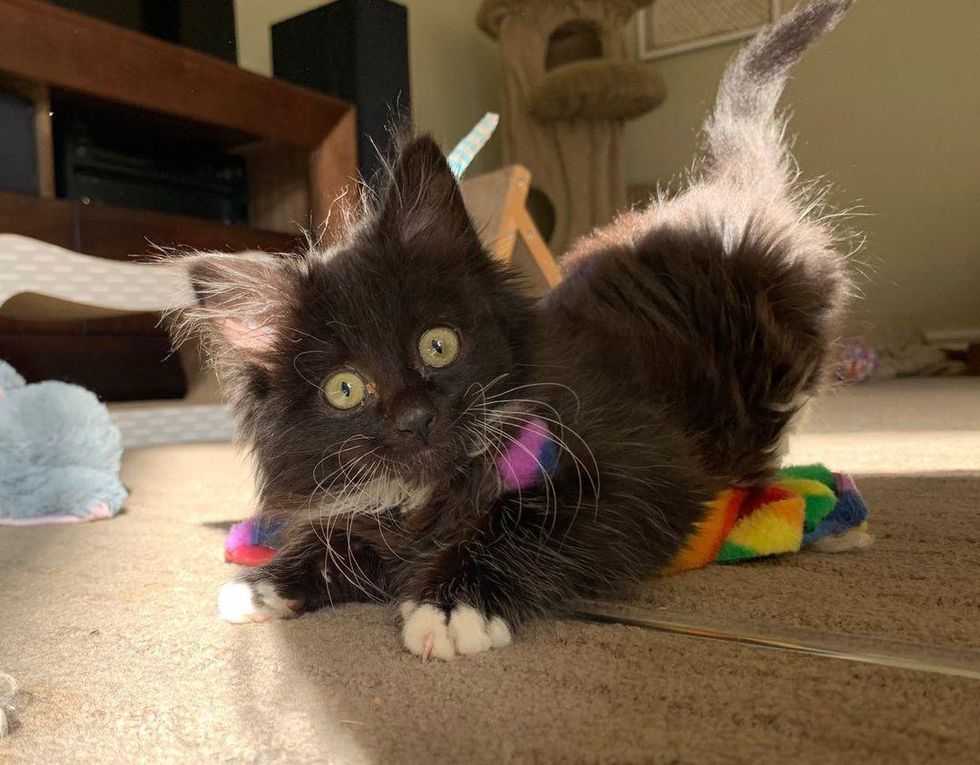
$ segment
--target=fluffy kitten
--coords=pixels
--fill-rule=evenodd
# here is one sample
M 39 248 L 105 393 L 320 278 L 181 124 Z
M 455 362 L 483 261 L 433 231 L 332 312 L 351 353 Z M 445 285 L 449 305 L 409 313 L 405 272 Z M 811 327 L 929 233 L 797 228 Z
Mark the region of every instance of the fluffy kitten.
M 415 654 L 446 659 L 507 644 L 522 621 L 575 597 L 610 593 L 658 571 L 680 549 L 707 502 L 722 486 L 767 481 L 778 463 L 780 442 L 796 411 L 817 391 L 849 283 L 833 232 L 801 185 L 774 112 L 789 69 L 809 44 L 838 23 L 850 0 L 821 0 L 792 13 L 749 43 L 730 64 L 704 131 L 703 155 L 684 193 L 623 217 L 583 241 L 565 259 L 565 281 L 536 304 L 523 297 L 512 275 L 483 250 L 455 181 L 432 139 L 420 137 L 404 146 L 376 206 L 334 248 L 283 259 L 203 254 L 184 261 L 199 299 L 183 316 L 182 331 L 201 334 L 231 391 L 243 434 L 255 446 L 262 514 L 283 524 L 284 547 L 272 562 L 225 586 L 219 598 L 221 615 L 232 621 L 256 621 L 366 598 L 400 604 L 404 645 Z

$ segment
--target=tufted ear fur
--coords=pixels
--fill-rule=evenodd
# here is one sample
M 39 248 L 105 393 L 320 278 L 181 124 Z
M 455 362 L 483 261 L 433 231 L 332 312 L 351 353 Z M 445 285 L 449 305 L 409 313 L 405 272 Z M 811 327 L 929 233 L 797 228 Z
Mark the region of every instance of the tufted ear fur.
M 201 253 L 185 257 L 178 262 L 185 268 L 197 302 L 180 310 L 175 321 L 175 334 L 178 340 L 194 335 L 201 337 L 214 365 L 236 365 L 252 363 L 265 367 L 271 366 L 272 355 L 292 308 L 297 265 L 291 260 L 262 253 L 227 254 L 221 253 Z
M 384 193 L 378 220 L 382 230 L 412 248 L 450 239 L 466 245 L 479 244 L 479 240 L 465 206 L 457 181 L 438 146 L 430 136 L 424 135 L 411 140 L 403 146 L 391 171 L 391 176 Z

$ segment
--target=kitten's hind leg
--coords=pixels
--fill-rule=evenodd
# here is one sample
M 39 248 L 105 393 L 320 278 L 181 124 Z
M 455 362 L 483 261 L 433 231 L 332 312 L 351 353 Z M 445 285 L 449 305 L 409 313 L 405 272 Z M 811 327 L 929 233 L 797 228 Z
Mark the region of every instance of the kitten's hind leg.
M 837 229 L 838 214 L 824 210 L 824 194 L 817 185 L 802 183 L 785 136 L 785 122 L 775 111 L 792 66 L 810 44 L 838 24 L 851 0 L 816 0 L 797 7 L 742 48 L 726 70 L 713 111 L 705 124 L 701 156 L 687 184 L 675 197 L 654 200 L 646 211 L 633 213 L 583 241 L 566 257 L 567 280 L 550 296 L 564 322 L 563 333 L 576 339 L 570 352 L 628 370 L 657 399 L 668 402 L 699 444 L 708 470 L 732 483 L 765 483 L 778 465 L 785 436 L 800 408 L 821 389 L 833 363 L 833 346 L 852 287 L 843 233 Z M 610 356 L 617 343 L 629 350 L 617 357 Z
M 369 546 L 357 539 L 338 535 L 329 546 L 311 532 L 291 541 L 269 562 L 223 585 L 219 593 L 218 612 L 223 620 L 235 623 L 259 622 L 277 618 L 288 618 L 329 606 L 347 602 L 385 599 L 381 563 Z

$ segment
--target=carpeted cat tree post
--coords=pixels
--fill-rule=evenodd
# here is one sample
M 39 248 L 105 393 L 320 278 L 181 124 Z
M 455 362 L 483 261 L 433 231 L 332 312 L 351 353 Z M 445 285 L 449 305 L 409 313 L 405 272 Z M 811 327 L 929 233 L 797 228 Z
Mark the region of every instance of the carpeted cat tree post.
M 656 107 L 666 96 L 662 77 L 652 67 L 628 59 L 623 27 L 636 10 L 652 0 L 484 0 L 476 16 L 479 28 L 500 42 L 504 62 L 501 135 L 505 163 L 521 163 L 531 170 L 533 187 L 528 205 L 555 253 L 563 253 L 573 239 L 608 221 L 628 204 L 622 154 L 623 123 Z

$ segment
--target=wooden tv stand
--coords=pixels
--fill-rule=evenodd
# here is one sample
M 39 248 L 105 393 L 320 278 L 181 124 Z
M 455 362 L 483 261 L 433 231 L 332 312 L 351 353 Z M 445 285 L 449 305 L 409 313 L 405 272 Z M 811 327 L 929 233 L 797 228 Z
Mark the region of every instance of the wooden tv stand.
M 0 192 L 0 233 L 29 236 L 76 252 L 116 259 L 143 259 L 161 246 L 234 251 L 257 249 L 288 252 L 301 245 L 300 226 L 316 229 L 326 222 L 331 203 L 356 176 L 356 133 L 354 108 L 348 103 L 290 84 L 251 73 L 221 60 L 36 0 L 0 0 L 0 90 L 19 94 L 34 103 L 39 196 Z M 80 104 L 110 117 L 120 128 L 147 131 L 164 142 L 168 136 L 191 138 L 245 158 L 248 177 L 250 226 L 236 226 L 200 219 L 56 198 L 52 124 L 60 104 Z M 0 356 L 24 344 L 23 335 L 38 329 L 0 316 Z M 64 344 L 96 343 L 97 337 L 84 327 L 76 337 L 61 324 L 57 326 Z M 146 319 L 134 322 L 130 348 L 147 347 Z M 37 359 L 40 370 L 57 355 L 58 341 L 51 342 L 50 332 Z M 113 347 L 118 349 L 120 332 L 125 335 L 125 318 L 113 324 Z

